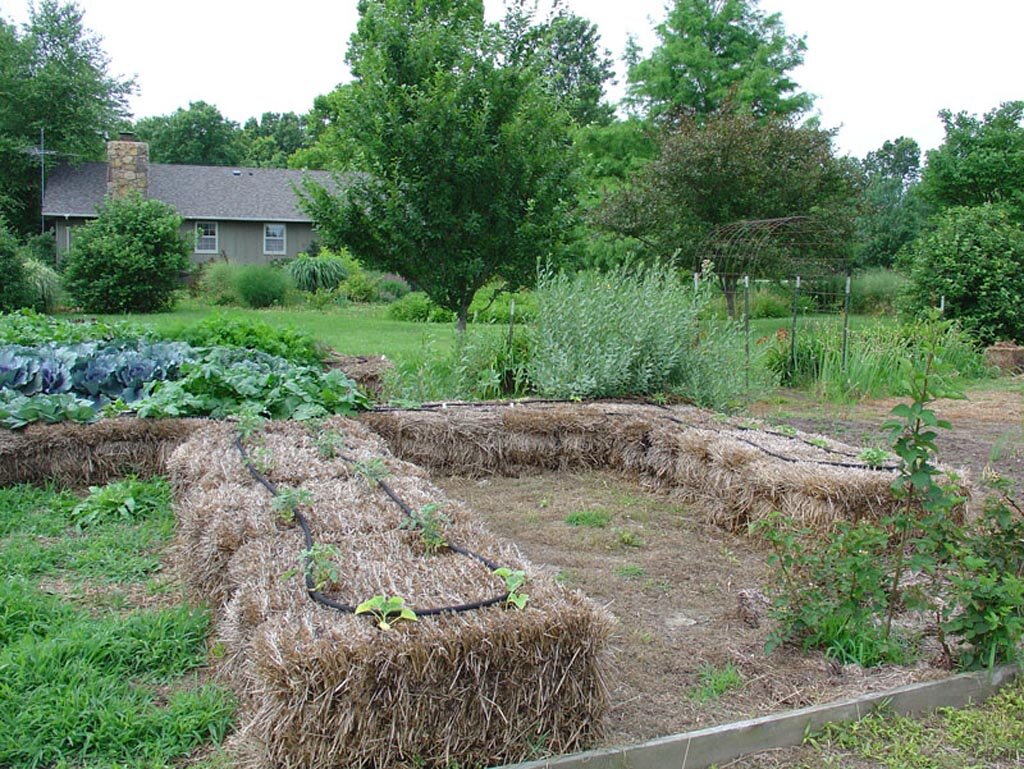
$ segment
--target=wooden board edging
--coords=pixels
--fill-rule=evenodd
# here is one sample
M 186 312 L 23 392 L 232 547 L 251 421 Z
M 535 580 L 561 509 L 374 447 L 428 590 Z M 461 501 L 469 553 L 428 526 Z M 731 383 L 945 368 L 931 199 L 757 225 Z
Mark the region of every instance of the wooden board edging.
M 1014 666 L 1003 666 L 993 670 L 960 674 L 941 680 L 913 684 L 845 700 L 722 725 L 656 739 L 642 744 L 620 748 L 596 750 L 507 766 L 503 769 L 702 769 L 746 755 L 776 748 L 798 746 L 806 736 L 830 723 L 858 720 L 882 705 L 901 716 L 928 713 L 942 707 L 960 707 L 985 700 L 1015 678 L 1017 671 Z

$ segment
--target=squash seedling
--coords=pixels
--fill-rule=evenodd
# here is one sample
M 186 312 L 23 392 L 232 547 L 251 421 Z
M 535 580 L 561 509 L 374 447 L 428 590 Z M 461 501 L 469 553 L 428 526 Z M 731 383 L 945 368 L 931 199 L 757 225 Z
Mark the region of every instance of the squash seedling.
M 512 605 L 521 610 L 525 607 L 529 599 L 528 595 L 524 593 L 520 593 L 519 590 L 525 583 L 525 572 L 522 570 L 513 570 L 506 567 L 501 567 L 494 570 L 493 574 L 503 579 L 507 591 L 506 604 Z
M 380 629 L 387 631 L 392 629 L 395 622 L 402 621 L 418 621 L 418 617 L 413 610 L 407 607 L 403 598 L 396 596 L 389 597 L 382 595 L 376 595 L 356 606 L 355 614 L 371 614 Z

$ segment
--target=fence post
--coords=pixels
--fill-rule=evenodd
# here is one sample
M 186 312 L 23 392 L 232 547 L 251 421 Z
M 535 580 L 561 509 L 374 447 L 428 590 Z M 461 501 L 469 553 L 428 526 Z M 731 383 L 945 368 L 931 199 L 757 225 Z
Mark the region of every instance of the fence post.
M 749 275 L 744 275 L 743 281 L 744 287 L 744 320 L 745 342 L 745 380 L 746 390 L 749 394 L 750 386 L 750 284 Z
M 945 307 L 945 295 L 940 296 L 940 304 L 939 309 L 940 315 L 944 315 Z
M 700 272 L 693 272 L 693 301 L 695 308 L 698 304 L 698 296 L 699 290 Z
M 508 339 L 508 346 L 510 353 L 513 348 L 515 306 L 515 300 L 513 297 L 510 302 L 509 328 Z
M 849 332 L 851 299 L 851 276 L 847 274 L 845 286 L 844 313 L 843 343 L 842 352 L 842 370 L 844 374 L 847 372 L 848 360 L 848 350 Z
M 797 275 L 795 281 L 792 310 L 791 344 L 790 359 L 790 383 L 791 385 L 796 372 L 796 339 L 797 331 L 798 301 L 801 282 L 801 276 Z

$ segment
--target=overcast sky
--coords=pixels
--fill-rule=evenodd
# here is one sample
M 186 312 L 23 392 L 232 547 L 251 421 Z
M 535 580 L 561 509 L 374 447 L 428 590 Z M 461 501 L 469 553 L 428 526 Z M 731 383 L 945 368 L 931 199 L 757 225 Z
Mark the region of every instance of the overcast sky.
M 1007 100 L 1024 99 L 1024 0 L 977 0 L 955 3 L 948 0 L 761 0 L 760 8 L 768 12 L 780 11 L 788 33 L 807 36 L 806 63 L 793 74 L 803 89 L 815 94 L 823 125 L 839 128 L 838 144 L 841 151 L 859 156 L 902 134 L 914 137 L 926 149 L 940 144 L 944 134 L 936 114 L 943 108 L 980 114 Z M 291 0 L 273 3 L 257 0 L 80 0 L 88 27 L 103 37 L 113 73 L 136 76 L 139 92 L 131 102 L 136 117 L 168 113 L 197 99 L 215 104 L 227 117 L 239 122 L 267 111 L 308 111 L 314 97 L 349 79 L 342 57 L 356 22 L 356 0 Z M 609 91 L 612 102 L 620 98 L 625 80 L 621 61 L 627 34 L 632 33 L 648 51 L 656 41 L 653 27 L 665 17 L 665 0 L 568 0 L 569 8 L 597 24 L 605 46 L 611 50 L 619 70 L 619 84 Z M 19 24 L 27 20 L 27 0 L 0 0 L 0 15 Z M 499 17 L 503 0 L 486 0 L 490 16 Z

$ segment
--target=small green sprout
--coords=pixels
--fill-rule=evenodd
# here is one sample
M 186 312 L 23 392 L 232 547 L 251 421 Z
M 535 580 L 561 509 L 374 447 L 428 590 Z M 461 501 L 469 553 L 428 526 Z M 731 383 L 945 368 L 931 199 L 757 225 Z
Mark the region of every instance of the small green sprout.
M 504 580 L 507 593 L 506 604 L 510 604 L 514 606 L 518 609 L 524 609 L 529 599 L 528 595 L 524 593 L 520 593 L 519 590 L 525 583 L 526 579 L 524 570 L 513 570 L 506 567 L 500 567 L 492 572 L 496 575 Z
M 434 503 L 429 503 L 421 507 L 419 511 L 415 511 L 400 523 L 399 529 L 411 530 L 420 532 L 425 551 L 430 554 L 435 554 L 449 545 L 441 531 L 441 526 L 451 524 L 450 518 L 437 511 L 441 505 Z
M 282 523 L 290 524 L 295 522 L 295 514 L 298 507 L 311 505 L 314 496 L 308 490 L 284 487 L 279 489 L 277 495 L 271 500 L 271 507 Z
M 403 598 L 396 596 L 389 597 L 382 595 L 375 595 L 357 606 L 355 613 L 360 614 L 369 613 L 375 620 L 379 628 L 389 632 L 393 627 L 393 623 L 400 621 L 418 621 L 418 617 L 413 610 L 407 607 Z
M 372 486 L 384 478 L 388 476 L 390 472 L 383 460 L 379 458 L 374 458 L 364 462 L 358 461 L 353 463 L 353 468 L 355 472 L 364 478 L 368 484 Z
M 857 454 L 857 459 L 874 468 L 880 467 L 891 459 L 891 455 L 885 449 L 877 448 L 866 448 Z

